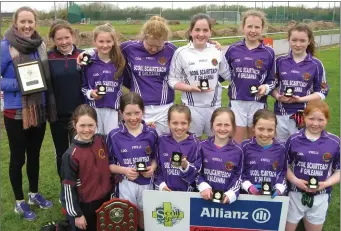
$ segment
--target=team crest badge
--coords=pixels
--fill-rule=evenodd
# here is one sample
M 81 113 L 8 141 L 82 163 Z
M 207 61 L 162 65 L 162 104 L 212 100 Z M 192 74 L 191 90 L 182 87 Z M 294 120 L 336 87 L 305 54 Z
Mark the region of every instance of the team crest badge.
M 324 153 L 323 158 L 323 159 L 325 162 L 329 162 L 332 158 L 332 157 L 331 153 L 327 152 L 328 153 Z
M 328 86 L 327 88 L 327 83 L 326 82 L 322 82 L 321 85 L 321 89 L 326 90 L 327 90 Z
M 219 65 L 218 64 L 218 63 L 217 59 L 213 58 L 211 62 L 213 66 Z
M 258 69 L 259 67 L 259 69 L 263 67 L 263 61 L 259 59 L 260 60 L 256 60 L 255 64 Z
M 227 171 L 231 171 L 232 170 L 234 166 L 233 162 L 229 161 L 225 163 L 225 167 Z
M 166 63 L 166 58 L 165 57 L 161 57 L 161 59 L 160 57 L 158 61 L 159 63 L 160 64 L 164 66 Z
M 308 81 L 310 79 L 311 75 L 307 72 L 306 71 L 303 75 L 303 79 L 306 81 Z
M 274 161 L 272 165 L 273 169 L 273 170 L 277 170 L 279 164 L 278 161 Z
M 150 155 L 152 151 L 150 146 L 147 146 L 145 149 L 146 154 L 149 155 Z

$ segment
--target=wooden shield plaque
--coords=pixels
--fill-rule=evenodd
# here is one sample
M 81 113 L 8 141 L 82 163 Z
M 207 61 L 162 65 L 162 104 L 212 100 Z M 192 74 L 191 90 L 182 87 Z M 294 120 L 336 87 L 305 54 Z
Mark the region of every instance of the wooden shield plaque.
M 114 198 L 109 201 L 105 202 L 100 208 L 96 210 L 97 220 L 97 231 L 136 231 L 138 225 L 137 214 L 137 210 L 136 206 L 127 200 L 116 198 Z

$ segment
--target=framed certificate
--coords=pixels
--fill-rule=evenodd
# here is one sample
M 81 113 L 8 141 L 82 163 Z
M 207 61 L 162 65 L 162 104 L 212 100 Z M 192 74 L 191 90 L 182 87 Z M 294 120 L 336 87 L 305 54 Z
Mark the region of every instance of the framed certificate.
M 45 79 L 41 63 L 39 60 L 28 62 L 16 64 L 15 69 L 16 69 L 17 79 L 21 90 L 21 94 L 24 95 L 40 92 L 48 90 L 47 89 L 47 85 L 46 87 Z

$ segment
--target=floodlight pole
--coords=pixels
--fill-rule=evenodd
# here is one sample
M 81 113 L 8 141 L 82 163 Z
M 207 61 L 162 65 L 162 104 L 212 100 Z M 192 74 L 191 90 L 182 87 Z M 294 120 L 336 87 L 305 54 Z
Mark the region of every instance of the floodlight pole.
M 57 18 L 56 13 L 56 2 L 54 0 L 54 20 L 58 19 Z

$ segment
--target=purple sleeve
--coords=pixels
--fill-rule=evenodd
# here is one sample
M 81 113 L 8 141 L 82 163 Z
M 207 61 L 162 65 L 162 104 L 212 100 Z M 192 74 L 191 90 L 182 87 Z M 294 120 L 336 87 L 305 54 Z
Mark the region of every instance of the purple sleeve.
M 151 133 L 153 133 L 152 145 L 151 145 L 152 147 L 151 160 L 157 160 L 158 154 L 157 155 L 158 151 L 158 147 L 157 149 L 158 141 L 158 136 L 155 130 Z
M 157 188 L 159 187 L 162 182 L 164 182 L 163 171 L 161 170 L 163 170 L 161 161 L 160 157 L 161 158 L 159 154 L 159 150 L 157 153 L 157 159 L 156 157 L 157 163 L 157 168 L 155 174 L 155 179 L 154 183 Z
M 181 178 L 190 184 L 193 183 L 198 175 L 198 173 L 201 167 L 202 160 L 201 156 L 199 152 L 200 148 L 199 143 L 196 149 L 195 148 L 195 153 L 192 160 L 188 160 L 189 164 L 189 166 L 188 171 L 184 172 L 180 171 L 180 174 Z
M 200 157 L 200 166 L 198 170 L 198 175 L 196 179 L 196 183 L 197 187 L 202 183 L 205 182 L 207 183 L 203 175 L 204 175 L 202 164 L 203 157 L 203 153 L 202 148 L 200 148 L 198 153 Z
M 90 90 L 89 87 L 88 81 L 86 73 L 86 67 L 82 67 L 81 69 L 82 81 L 82 87 L 81 87 L 83 95 L 84 95 L 87 100 L 88 100 L 87 96 L 87 92 Z
M 318 59 L 317 62 L 317 70 L 313 80 L 313 88 L 314 92 L 320 93 L 324 95 L 325 96 L 327 96 L 329 89 L 326 78 L 326 73 L 324 68 L 322 64 Z
M 335 157 L 333 160 L 333 162 L 332 167 L 334 171 L 336 170 L 340 170 L 340 143 Z
M 279 58 L 277 58 L 275 62 L 275 71 L 274 75 L 275 79 L 275 87 L 277 88 L 279 85 L 279 78 L 278 80 L 279 76 L 279 71 L 280 73 L 279 66 Z
M 244 166 L 242 170 L 242 183 L 246 181 L 250 181 L 251 183 L 253 182 L 253 178 L 248 174 L 249 170 L 250 169 L 246 169 L 248 158 L 245 154 L 246 152 L 245 153 L 246 147 L 247 146 L 242 144 L 244 156 L 243 162 L 243 166 Z
M 241 180 L 243 168 L 244 155 L 242 150 L 241 152 L 241 157 L 239 161 L 238 166 L 236 166 L 235 172 L 232 177 L 231 177 L 228 185 L 227 186 L 227 191 L 231 190 L 232 191 L 235 193 L 236 198 L 238 198 L 240 192 Z
M 286 142 L 285 147 L 286 147 L 286 151 L 287 155 L 286 156 L 288 165 L 291 165 L 294 160 L 293 152 L 292 154 L 291 151 L 291 137 L 289 137 Z
M 110 132 L 107 137 L 106 142 L 107 150 L 109 157 L 109 165 L 114 164 L 116 165 L 117 164 L 117 160 L 115 156 L 114 151 L 113 145 L 111 137 L 111 132 Z
M 277 174 L 276 184 L 281 184 L 285 186 L 286 188 L 286 181 L 287 165 L 287 156 L 285 150 L 283 154 L 285 155 L 283 159 L 282 160 L 282 168 L 278 175 Z
M 270 92 L 274 89 L 276 85 L 275 74 L 275 66 L 276 68 L 275 55 L 273 49 L 272 52 L 272 57 L 273 57 L 270 61 L 269 67 L 270 67 L 268 71 L 267 76 L 264 82 L 264 84 L 268 84 L 269 86 L 269 92 Z

